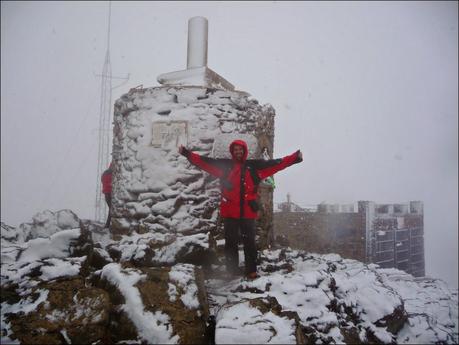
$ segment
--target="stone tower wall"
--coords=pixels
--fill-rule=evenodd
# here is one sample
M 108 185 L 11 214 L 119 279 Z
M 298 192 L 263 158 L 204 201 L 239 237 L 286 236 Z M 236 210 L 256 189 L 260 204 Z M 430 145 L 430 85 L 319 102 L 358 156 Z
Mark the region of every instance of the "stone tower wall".
M 191 86 L 187 87 L 159 87 L 144 89 L 133 89 L 115 102 L 114 119 L 113 162 L 114 160 L 112 232 L 119 234 L 125 234 L 134 231 L 141 233 L 151 231 L 167 233 L 190 233 L 205 232 L 215 228 L 218 223 L 220 194 L 218 180 L 190 164 L 185 158 L 178 154 L 177 148 L 181 144 L 202 155 L 217 158 L 229 158 L 228 144 L 233 140 L 239 138 L 247 141 L 249 148 L 249 158 L 260 159 L 264 150 L 272 158 L 274 134 L 274 109 L 269 105 L 260 105 L 256 100 L 250 99 L 248 93 Z M 269 237 L 265 232 L 272 230 L 272 190 L 264 188 L 262 204 L 271 209 L 266 209 L 258 223 L 263 229 L 259 228 L 258 235 L 263 238 Z

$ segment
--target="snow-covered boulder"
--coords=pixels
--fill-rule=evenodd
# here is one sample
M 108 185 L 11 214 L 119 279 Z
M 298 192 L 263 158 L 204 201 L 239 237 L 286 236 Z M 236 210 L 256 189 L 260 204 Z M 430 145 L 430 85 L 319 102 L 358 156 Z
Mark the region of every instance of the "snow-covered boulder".
M 1 322 L 2 332 L 2 344 L 15 342 L 25 344 L 57 344 L 61 343 L 86 344 L 97 342 L 103 342 L 109 331 L 109 316 L 110 308 L 108 292 L 94 287 L 87 287 L 81 277 L 72 277 L 74 278 L 46 282 L 37 287 L 29 294 L 23 296 L 20 302 L 10 304 L 2 302 L 2 318 Z
M 238 320 L 234 320 L 234 310 L 226 306 L 238 305 L 238 308 L 251 308 L 243 301 L 274 297 L 284 311 L 297 312 L 305 340 L 310 343 L 458 343 L 458 298 L 457 291 L 450 291 L 442 281 L 422 278 L 417 278 L 398 270 L 381 269 L 374 265 L 367 265 L 354 260 L 344 259 L 335 254 L 320 255 L 291 250 L 266 251 L 262 252 L 259 270 L 260 277 L 252 281 L 236 279 L 226 282 L 216 279 L 207 279 L 211 313 L 217 314 L 216 335 L 217 343 L 239 343 L 242 335 L 234 333 L 234 337 L 218 338 L 219 331 L 232 332 L 225 330 L 231 323 L 239 331 Z M 246 329 L 251 335 L 259 332 L 261 338 L 270 336 L 265 325 L 271 323 L 254 310 L 246 311 L 255 317 L 265 321 L 260 322 L 258 332 L 256 323 Z M 284 338 L 285 343 L 296 343 L 293 338 Z M 247 342 L 253 341 L 248 337 Z
M 141 235 L 135 232 L 129 235 L 123 235 L 119 241 L 112 241 L 106 246 L 106 250 L 114 262 L 129 262 L 137 267 L 162 266 L 171 266 L 178 263 L 188 263 L 198 265 L 209 265 L 214 259 L 214 253 L 210 250 L 208 240 L 208 235 L 201 233 L 186 235 L 178 234 L 177 236 L 167 233 L 164 234 L 160 233 L 148 232 Z
M 52 235 L 48 238 L 36 238 L 20 244 L 15 244 L 7 246 L 2 245 L 1 282 L 2 286 L 16 285 L 21 292 L 29 290 L 42 282 L 49 281 L 58 278 L 75 276 L 81 274 L 85 275 L 88 271 L 88 258 L 91 253 L 90 241 L 88 244 L 88 236 L 78 228 L 76 229 L 63 230 Z
M 216 321 L 215 340 L 216 344 L 234 343 L 245 344 L 305 344 L 305 338 L 296 312 L 283 312 L 282 308 L 274 297 L 268 297 L 243 300 L 223 305 L 218 314 Z
M 115 263 L 111 263 L 98 272 L 95 277 L 95 285 L 109 291 L 115 310 L 114 320 L 122 327 L 112 335 L 112 341 L 122 340 L 153 344 L 174 343 L 184 344 L 195 343 L 207 343 L 206 334 L 205 317 L 209 315 L 206 306 L 202 277 L 195 266 L 188 264 L 179 264 L 172 267 L 156 268 L 134 268 Z M 129 326 L 121 325 L 121 320 L 129 320 Z
M 451 290 L 443 281 L 427 278 L 417 278 L 396 269 L 382 269 L 377 266 L 343 258 L 335 254 L 322 255 L 287 249 L 261 251 L 259 259 L 259 277 L 252 281 L 237 277 L 227 277 L 224 266 L 217 260 L 209 267 L 188 263 L 205 255 L 210 241 L 206 233 L 188 233 L 174 234 L 157 232 L 133 233 L 115 240 L 96 223 L 82 220 L 79 228 L 58 231 L 46 238 L 40 237 L 23 242 L 2 241 L 1 284 L 1 343 L 205 343 L 213 341 L 217 343 L 387 343 L 431 343 L 454 344 L 459 342 L 458 321 L 458 292 Z M 220 249 L 225 241 L 220 239 L 214 245 Z M 14 231 L 10 228 L 4 227 L 6 236 Z
M 25 242 L 31 239 L 39 238 L 40 237 L 45 238 L 50 236 L 57 232 L 64 230 L 78 228 L 79 226 L 79 219 L 77 215 L 70 210 L 66 209 L 55 212 L 48 210 L 38 213 L 32 217 L 32 221 L 27 223 L 22 223 L 17 230 L 17 236 L 15 241 L 19 243 Z
M 11 242 L 16 242 L 17 240 L 17 232 L 15 227 L 10 226 L 3 222 L 0 223 L 1 234 L 0 232 L 1 241 L 10 243 Z

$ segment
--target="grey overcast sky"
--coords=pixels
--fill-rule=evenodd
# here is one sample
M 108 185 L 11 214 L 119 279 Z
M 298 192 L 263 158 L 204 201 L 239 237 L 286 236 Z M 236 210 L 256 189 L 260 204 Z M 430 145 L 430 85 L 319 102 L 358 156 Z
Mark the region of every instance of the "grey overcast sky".
M 113 91 L 113 101 L 140 83 L 145 87 L 159 86 L 156 77 L 162 73 L 186 69 L 187 19 L 199 15 L 209 19 L 209 66 L 241 90 L 248 92 L 262 104 L 269 103 L 276 109 L 275 156 L 282 156 L 300 148 L 304 153 L 304 164 L 276 175 L 275 202 L 283 201 L 289 191 L 294 201 L 303 206 L 321 203 L 351 203 L 360 200 L 372 200 L 378 203 L 390 203 L 420 200 L 424 202 L 425 224 L 426 270 L 428 275 L 444 279 L 453 287 L 457 287 L 458 275 L 458 7 L 457 1 L 387 2 L 130 2 L 112 2 L 111 33 L 111 58 L 113 75 L 122 77 L 130 73 L 129 82 Z M 1 1 L 1 221 L 14 226 L 30 220 L 35 213 L 45 210 L 71 209 L 81 218 L 93 218 L 97 175 L 97 135 L 100 81 L 94 74 L 101 73 L 106 49 L 108 2 L 39 2 Z

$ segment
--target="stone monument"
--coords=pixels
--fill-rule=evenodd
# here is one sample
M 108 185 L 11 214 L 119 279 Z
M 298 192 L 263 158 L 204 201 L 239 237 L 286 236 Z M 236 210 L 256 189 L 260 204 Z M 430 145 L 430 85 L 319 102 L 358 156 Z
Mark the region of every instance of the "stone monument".
M 178 146 L 182 144 L 201 155 L 217 158 L 229 158 L 228 144 L 235 139 L 244 139 L 249 147 L 249 159 L 272 158 L 273 150 L 275 112 L 271 105 L 261 105 L 246 92 L 236 90 L 234 86 L 207 66 L 207 18 L 193 17 L 188 22 L 188 48 L 187 69 L 163 74 L 158 77 L 161 87 L 139 88 L 132 89 L 115 102 L 114 118 L 113 160 L 114 164 L 112 232 L 119 235 L 135 232 L 142 233 L 149 232 L 174 233 L 178 236 L 206 232 L 216 234 L 219 227 L 219 188 L 218 181 L 192 165 L 183 157 L 178 154 Z M 260 188 L 261 216 L 257 223 L 258 245 L 262 248 L 269 247 L 272 236 L 272 187 L 262 184 Z

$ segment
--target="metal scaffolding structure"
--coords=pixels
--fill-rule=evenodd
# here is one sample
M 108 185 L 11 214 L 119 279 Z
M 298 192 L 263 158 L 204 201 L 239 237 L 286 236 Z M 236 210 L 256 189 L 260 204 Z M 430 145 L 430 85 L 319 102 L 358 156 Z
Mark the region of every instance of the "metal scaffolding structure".
M 98 143 L 97 181 L 95 211 L 95 220 L 100 221 L 104 218 L 107 212 L 107 207 L 105 202 L 102 198 L 101 176 L 103 172 L 108 166 L 109 153 L 110 127 L 111 104 L 112 98 L 112 75 L 110 59 L 110 32 L 111 10 L 111 2 L 109 2 L 108 26 L 107 39 L 107 48 L 101 78 L 101 90 L 99 114 Z
M 96 76 L 101 77 L 101 90 L 99 114 L 98 143 L 98 153 L 96 190 L 95 211 L 95 221 L 101 221 L 107 216 L 107 206 L 102 195 L 101 175 L 108 168 L 110 160 L 110 142 L 111 124 L 112 102 L 112 91 L 114 87 L 112 87 L 112 79 L 124 79 L 125 82 L 115 87 L 118 87 L 127 82 L 129 75 L 125 78 L 112 77 L 112 72 L 110 58 L 110 37 L 111 15 L 111 0 L 109 3 L 108 19 L 107 42 L 107 48 L 103 67 L 102 74 Z

